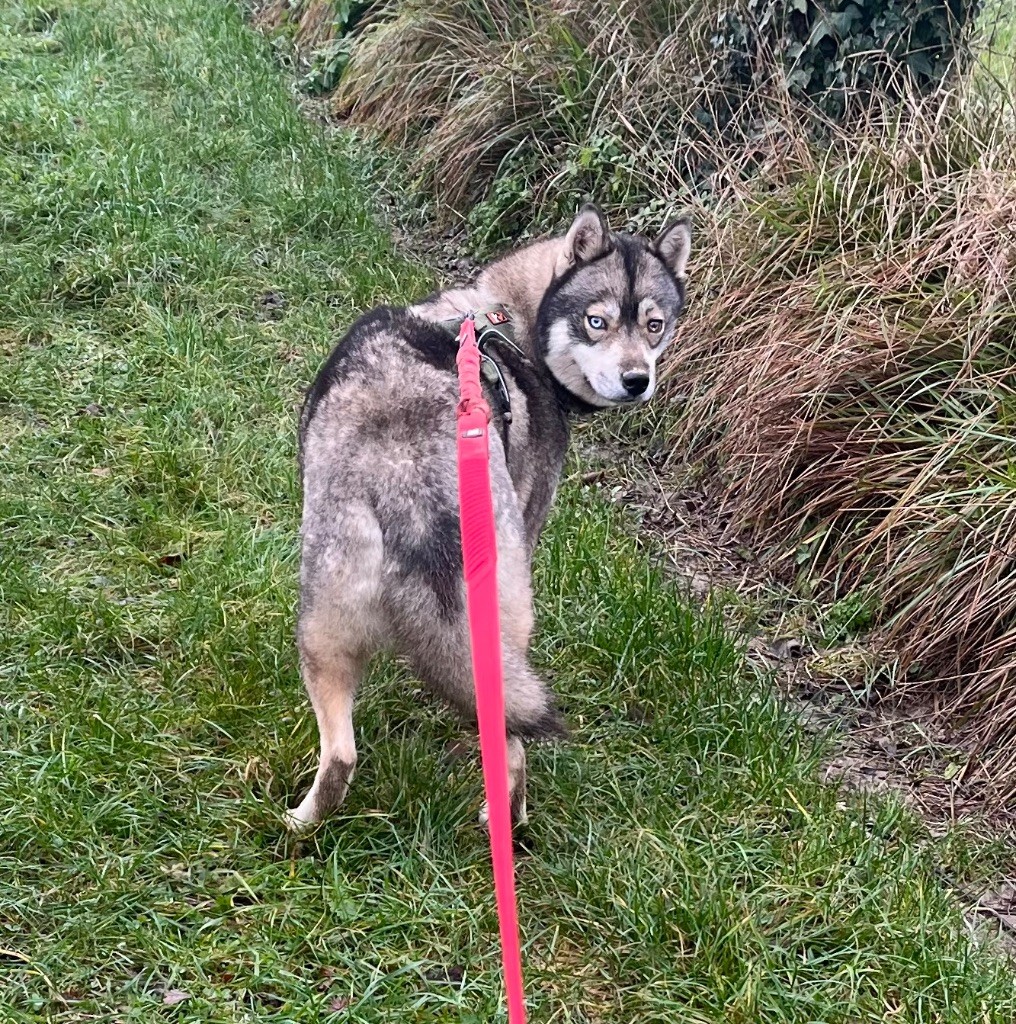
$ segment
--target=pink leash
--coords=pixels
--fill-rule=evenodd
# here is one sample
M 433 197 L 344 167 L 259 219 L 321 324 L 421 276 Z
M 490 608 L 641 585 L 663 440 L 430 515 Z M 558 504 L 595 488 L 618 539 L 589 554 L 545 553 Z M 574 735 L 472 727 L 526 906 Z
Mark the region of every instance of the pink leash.
M 480 353 L 476 338 L 474 315 L 464 318 L 458 335 L 459 347 L 456 361 L 461 388 L 458 409 L 458 461 L 460 522 L 480 743 L 489 818 L 489 831 L 507 998 L 509 1024 L 524 1024 L 525 1016 L 520 947 L 514 884 L 514 873 L 498 598 L 496 537 L 489 472 L 488 438 L 490 411 L 480 386 Z

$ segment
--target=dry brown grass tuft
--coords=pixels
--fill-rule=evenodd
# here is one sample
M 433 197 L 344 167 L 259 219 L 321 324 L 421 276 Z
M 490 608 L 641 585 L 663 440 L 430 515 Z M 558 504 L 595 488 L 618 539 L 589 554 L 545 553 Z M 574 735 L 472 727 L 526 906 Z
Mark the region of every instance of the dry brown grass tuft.
M 570 214 L 583 199 L 593 196 L 610 212 L 641 221 L 661 219 L 663 205 L 692 189 L 701 197 L 723 189 L 728 177 L 769 170 L 822 128 L 816 107 L 806 113 L 810 132 L 800 132 L 788 94 L 825 59 L 801 42 L 792 61 L 785 53 L 804 16 L 779 6 L 697 0 L 682 5 L 669 0 L 553 0 L 544 4 L 509 0 L 388 0 L 375 6 L 370 26 L 359 31 L 337 93 L 337 111 L 405 150 L 420 189 L 437 198 L 439 214 L 450 219 L 469 214 L 473 225 L 499 241 L 518 237 L 519 228 L 543 227 Z M 860 39 L 835 35 L 844 52 L 833 91 L 847 110 L 863 104 L 872 80 L 897 95 L 917 80 L 899 56 L 876 58 L 877 48 L 845 56 Z M 942 52 L 941 68 L 954 67 Z M 808 17 L 824 18 L 813 6 Z
M 933 688 L 944 711 L 963 723 L 980 743 L 988 769 L 1016 789 L 1016 758 L 1007 742 L 1016 731 L 1016 482 L 1013 270 L 1016 265 L 1016 152 L 1008 104 L 969 89 L 876 113 L 850 133 L 838 133 L 824 152 L 801 148 L 790 176 L 731 183 L 711 220 L 714 237 L 696 268 L 700 297 L 683 332 L 684 357 L 671 364 L 673 386 L 690 396 L 676 450 L 688 445 L 723 466 L 728 510 L 779 558 L 796 561 L 838 595 L 859 591 L 869 596 L 876 620 L 899 652 L 898 692 Z
M 518 188 L 518 207 L 530 220 L 535 208 L 551 216 L 572 208 L 585 193 L 596 193 L 607 207 L 630 207 L 633 197 L 660 192 L 650 181 L 667 182 L 671 191 L 679 187 L 696 155 L 694 147 L 677 142 L 682 135 L 701 136 L 711 107 L 723 106 L 722 90 L 704 88 L 711 58 L 708 37 L 716 10 L 701 2 L 689 4 L 679 16 L 668 2 L 633 5 L 606 0 L 582 4 L 560 0 L 544 4 L 470 0 L 403 0 L 360 35 L 337 95 L 337 111 L 412 152 L 411 167 L 423 189 L 435 196 L 444 215 L 460 214 L 500 185 Z M 498 215 L 512 205 L 499 196 Z

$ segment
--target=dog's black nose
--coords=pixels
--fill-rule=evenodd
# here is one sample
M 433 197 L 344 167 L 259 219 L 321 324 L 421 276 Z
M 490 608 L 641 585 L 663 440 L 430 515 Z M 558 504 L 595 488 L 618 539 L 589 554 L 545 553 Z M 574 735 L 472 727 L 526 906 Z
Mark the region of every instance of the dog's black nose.
M 634 397 L 643 394 L 648 388 L 650 381 L 649 375 L 640 371 L 630 371 L 622 374 L 621 378 L 623 386 L 630 396 Z

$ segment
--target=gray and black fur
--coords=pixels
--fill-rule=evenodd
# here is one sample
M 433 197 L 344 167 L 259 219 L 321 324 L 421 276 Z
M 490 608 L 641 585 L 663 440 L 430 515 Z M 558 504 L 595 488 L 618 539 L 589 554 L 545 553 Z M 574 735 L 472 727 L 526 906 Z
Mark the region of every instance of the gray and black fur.
M 551 505 L 567 449 L 570 415 L 647 399 L 655 388 L 656 360 L 669 342 L 684 302 L 684 272 L 691 239 L 686 220 L 671 225 L 653 244 L 638 236 L 610 233 L 596 208 L 584 207 L 565 237 L 534 243 L 488 266 L 469 287 L 436 294 L 409 308 L 381 307 L 359 319 L 333 351 L 308 393 L 300 421 L 300 456 L 304 498 L 298 639 L 303 677 L 317 715 L 321 744 L 320 766 L 308 795 L 287 817 L 297 829 L 319 820 L 342 801 L 357 763 L 351 713 L 356 691 L 370 656 L 385 649 L 403 656 L 422 681 L 470 722 L 475 716 L 457 504 L 456 421 L 458 385 L 455 367 L 457 323 L 466 312 L 504 308 L 510 314 L 515 344 L 495 339 L 484 350 L 496 362 L 508 391 L 507 404 L 498 387 L 484 384 L 498 429 L 490 433 L 491 475 L 498 543 L 498 574 L 513 815 L 525 820 L 525 755 L 521 739 L 560 736 L 565 728 L 550 691 L 528 663 L 532 625 L 531 556 Z

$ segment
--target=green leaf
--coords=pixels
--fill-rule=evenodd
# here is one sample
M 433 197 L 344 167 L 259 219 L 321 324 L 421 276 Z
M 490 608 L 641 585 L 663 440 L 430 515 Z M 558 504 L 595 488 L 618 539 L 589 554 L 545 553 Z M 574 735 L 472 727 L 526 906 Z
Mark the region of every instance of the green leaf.
M 910 71 L 916 75 L 930 77 L 934 77 L 935 69 L 927 53 L 923 52 L 917 52 L 907 55 L 906 62 Z

